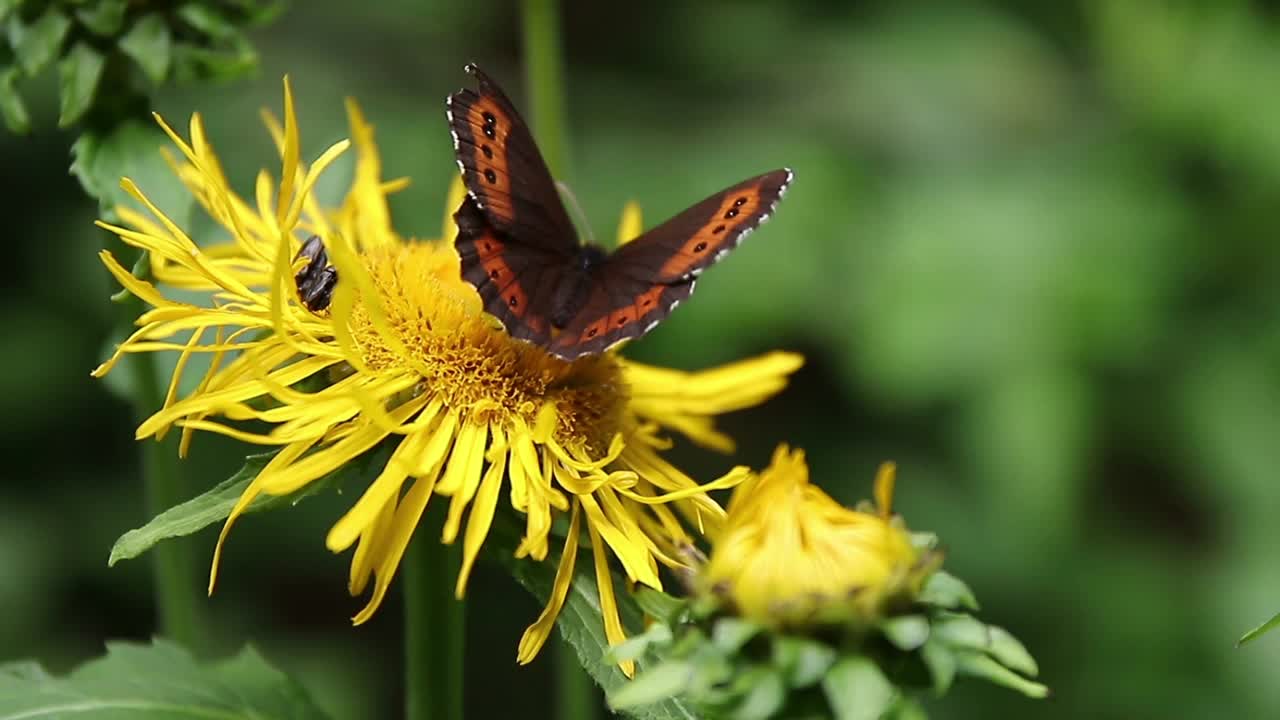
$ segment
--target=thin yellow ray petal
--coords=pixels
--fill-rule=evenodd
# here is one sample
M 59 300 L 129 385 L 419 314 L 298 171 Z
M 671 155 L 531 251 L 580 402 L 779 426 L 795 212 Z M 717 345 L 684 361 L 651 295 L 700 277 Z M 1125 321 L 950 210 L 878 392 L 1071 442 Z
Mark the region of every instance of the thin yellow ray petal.
M 282 227 L 291 227 L 293 223 L 285 223 L 285 217 L 293 196 L 295 176 L 298 167 L 300 152 L 300 141 L 290 79 L 286 74 L 283 79 L 285 125 L 280 186 L 277 196 L 276 218 Z
M 350 595 L 357 596 L 363 593 L 374 571 L 375 562 L 380 558 L 380 549 L 384 545 L 394 518 L 397 497 L 390 497 L 378 510 L 372 522 L 361 530 L 360 539 L 352 558 L 349 575 L 348 590 Z
M 464 596 L 468 579 L 475 560 L 489 532 L 499 496 L 506 465 L 506 441 L 499 427 L 495 426 L 491 429 L 494 437 L 490 454 L 493 459 L 478 490 L 470 513 L 464 538 L 463 557 L 455 589 L 455 595 L 460 601 Z
M 326 538 L 326 547 L 333 552 L 340 552 L 348 548 L 371 522 L 372 518 L 391 500 L 397 496 L 404 482 L 414 468 L 419 451 L 429 438 L 428 433 L 418 433 L 409 436 L 398 445 L 382 471 L 345 515 L 331 528 Z
M 456 476 L 460 484 L 453 492 L 445 524 L 442 533 L 442 542 L 452 544 L 456 539 L 461 527 L 462 514 L 478 490 L 484 465 L 486 447 L 488 443 L 488 423 L 480 425 L 473 437 L 471 446 L 465 457 L 463 472 Z M 451 465 L 457 462 L 456 458 L 450 462 Z
M 536 621 L 525 630 L 518 647 L 517 662 L 522 665 L 527 664 L 534 659 L 551 634 L 556 619 L 562 608 L 573 580 L 577 553 L 577 545 L 580 532 L 580 518 L 579 505 L 574 503 L 569 528 L 553 584 L 552 592 L 547 604 Z
M 616 646 L 626 640 L 626 634 L 622 627 L 615 596 L 612 578 L 608 565 L 607 554 L 600 536 L 589 521 L 587 527 L 590 538 L 593 556 L 597 588 L 601 606 L 601 614 L 606 636 L 610 646 Z M 618 666 L 628 678 L 634 677 L 635 665 L 633 661 L 621 661 Z
M 299 457 L 310 447 L 310 443 L 298 443 L 284 448 L 271 459 L 244 491 L 225 521 L 215 546 L 210 572 L 207 592 L 211 595 L 215 588 L 223 547 L 232 525 L 260 493 L 262 484 L 273 473 L 285 468 Z
M 358 625 L 367 621 L 376 611 L 381 604 L 398 568 L 404 553 L 432 494 L 437 475 L 435 471 L 423 477 L 416 479 L 397 507 L 393 521 L 385 542 L 379 550 L 381 557 L 377 565 L 374 592 L 369 602 L 353 619 L 353 624 Z

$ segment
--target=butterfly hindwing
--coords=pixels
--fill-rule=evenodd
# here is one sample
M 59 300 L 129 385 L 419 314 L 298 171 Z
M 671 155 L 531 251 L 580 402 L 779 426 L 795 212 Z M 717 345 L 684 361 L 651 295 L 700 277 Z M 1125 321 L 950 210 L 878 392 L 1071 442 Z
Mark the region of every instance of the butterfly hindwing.
M 553 252 L 569 254 L 578 249 L 577 237 L 546 164 L 535 143 L 531 132 L 502 90 L 473 64 L 466 68 L 478 81 L 478 91 L 464 88 L 447 98 L 448 117 L 458 163 L 468 192 L 496 230 L 507 235 L 513 242 Z
M 473 200 L 468 197 L 455 215 L 458 231 L 455 243 L 461 262 L 462 277 L 479 291 L 486 312 L 496 317 L 513 337 L 540 345 L 548 343 L 553 335 L 549 320 L 553 295 L 563 273 L 563 259 L 540 250 L 512 243 L 490 225 Z
M 610 263 L 621 265 L 627 274 L 656 283 L 678 282 L 694 277 L 738 245 L 745 236 L 769 218 L 793 177 L 790 169 L 779 169 L 741 182 L 705 199 L 621 247 L 610 259 Z
M 668 284 L 643 282 L 606 265 L 597 274 L 586 302 L 574 318 L 549 344 L 548 351 L 569 361 L 579 356 L 603 352 L 623 341 L 641 336 L 653 328 L 693 292 L 694 279 Z

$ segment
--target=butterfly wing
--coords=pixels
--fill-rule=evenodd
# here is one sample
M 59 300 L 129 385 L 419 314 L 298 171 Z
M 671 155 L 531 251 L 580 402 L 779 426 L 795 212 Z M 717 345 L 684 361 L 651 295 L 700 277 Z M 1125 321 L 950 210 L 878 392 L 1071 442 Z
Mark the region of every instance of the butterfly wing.
M 563 278 L 566 260 L 562 255 L 518 242 L 493 227 L 472 197 L 467 197 L 454 216 L 458 229 L 455 245 L 460 257 L 462 277 L 479 291 L 486 312 L 496 317 L 512 337 L 540 345 L 547 345 L 553 336 L 550 321 L 555 290 Z
M 462 89 L 447 98 L 449 123 L 458 164 L 468 193 L 494 229 L 506 235 L 511 243 L 567 255 L 578 250 L 577 235 L 557 190 L 550 172 L 536 145 L 531 132 L 502 90 L 485 74 L 474 65 L 467 65 L 466 70 L 478 80 L 478 90 Z
M 549 351 L 565 359 L 604 351 L 622 341 L 648 333 L 694 290 L 697 275 L 739 244 L 745 236 L 769 218 L 793 177 L 790 169 L 781 169 L 743 181 L 700 202 L 621 247 L 593 274 L 592 290 L 582 308 L 548 346 Z

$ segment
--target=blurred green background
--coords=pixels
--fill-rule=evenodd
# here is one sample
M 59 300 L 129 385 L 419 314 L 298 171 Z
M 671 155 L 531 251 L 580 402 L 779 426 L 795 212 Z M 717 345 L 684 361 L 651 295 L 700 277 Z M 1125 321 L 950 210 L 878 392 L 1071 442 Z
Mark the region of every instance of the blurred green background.
M 696 369 L 776 347 L 804 351 L 809 361 L 784 397 L 723 423 L 742 440 L 734 460 L 681 448 L 677 460 L 708 479 L 736 461 L 762 466 L 779 440 L 807 448 L 818 482 L 846 503 L 868 496 L 876 463 L 894 458 L 901 468 L 897 508 L 914 528 L 938 531 L 948 550 L 947 566 L 974 586 L 987 620 L 1005 625 L 1030 647 L 1056 696 L 1042 704 L 972 681 L 929 709 L 937 717 L 1280 717 L 1280 636 L 1235 649 L 1236 637 L 1280 608 L 1279 525 L 1280 379 L 1280 10 L 1268 3 L 1135 0 L 966 4 L 822 1 L 604 4 L 564 2 L 573 186 L 599 237 L 610 238 L 623 202 L 640 200 L 649 226 L 731 182 L 785 164 L 797 177 L 775 220 L 701 281 L 696 298 L 627 354 L 645 361 Z M 148 561 L 105 567 L 113 539 L 145 520 L 130 409 L 87 374 L 105 355 L 113 289 L 95 256 L 94 205 L 66 172 L 71 135 L 42 130 L 28 138 L 0 135 L 9 259 L 1 313 L 0 416 L 7 479 L 0 487 L 0 660 L 34 656 L 59 671 L 100 653 L 105 638 L 148 638 L 154 625 Z M 342 97 L 356 96 L 377 128 L 389 175 L 415 179 L 392 207 L 404 235 L 437 236 L 453 164 L 442 99 L 467 81 L 461 65 L 475 59 L 527 107 L 514 3 L 297 3 L 274 25 L 254 32 L 262 69 L 249 83 L 165 91 L 156 106 L 177 125 L 199 109 L 234 183 L 246 193 L 259 166 L 278 167 L 256 111 L 280 106 L 280 76 L 292 75 L 308 158 L 345 134 Z M 284 512 L 246 518 L 232 535 L 218 593 L 207 604 L 222 651 L 252 640 L 274 662 L 298 676 L 338 718 L 397 717 L 401 703 L 399 608 L 390 602 L 368 626 L 351 629 L 348 619 L 364 602 L 345 595 L 346 560 L 323 549 L 323 534 L 351 499 L 330 495 Z M 514 665 L 516 640 L 540 607 L 494 567 L 473 579 L 468 606 L 468 716 L 552 717 L 551 652 L 526 669 Z M 246 449 L 206 435 L 185 464 L 194 494 L 235 470 Z M 52 76 L 33 88 L 37 126 L 53 126 L 56 90 Z M 212 529 L 187 540 L 203 565 L 216 537 Z M 332 199 L 343 185 L 342 169 L 323 186 Z

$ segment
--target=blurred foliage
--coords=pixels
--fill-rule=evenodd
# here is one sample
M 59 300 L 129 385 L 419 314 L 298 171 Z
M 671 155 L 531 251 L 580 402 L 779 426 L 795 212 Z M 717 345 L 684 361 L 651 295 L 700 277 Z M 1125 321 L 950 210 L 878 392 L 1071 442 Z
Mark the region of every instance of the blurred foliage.
M 302 688 L 266 663 L 251 647 L 233 657 L 208 665 L 197 664 L 186 650 L 166 641 L 156 640 L 153 644 L 109 643 L 106 656 L 84 664 L 64 679 L 52 677 L 36 663 L 17 663 L 0 666 L 0 711 L 9 717 L 62 716 L 69 714 L 101 718 L 150 716 L 163 717 L 231 717 L 315 720 L 325 717 Z
M 928 691 L 934 697 L 945 696 L 958 676 L 972 676 L 1038 699 L 1049 696 L 1049 688 L 1032 680 L 1039 672 L 1037 663 L 1023 645 L 1003 628 L 983 623 L 974 617 L 979 605 L 967 584 L 930 563 L 922 564 L 932 573 L 917 595 L 892 601 L 883 615 L 851 617 L 802 629 L 769 627 L 747 617 L 737 616 L 712 594 L 682 602 L 657 591 L 642 589 L 636 594 L 653 622 L 640 634 L 613 648 L 607 657 L 617 661 L 648 660 L 635 680 L 608 693 L 610 707 L 630 712 L 674 696 L 700 710 L 703 717 L 749 720 L 806 718 L 916 720 L 927 717 L 918 699 Z M 917 532 L 911 541 L 921 552 L 935 552 L 937 536 Z
M 1280 644 L 1273 633 L 1235 650 L 1241 632 L 1280 610 L 1276 474 L 1280 461 L 1280 249 L 1273 220 L 1280 203 L 1280 14 L 1269 4 L 1239 0 L 1088 0 L 1072 3 L 739 2 L 603 4 L 564 2 L 574 189 L 602 238 L 627 199 L 640 200 L 650 225 L 727 184 L 774 166 L 791 165 L 798 179 L 771 223 L 700 280 L 697 295 L 628 354 L 690 369 L 776 346 L 805 351 L 810 359 L 791 390 L 764 408 L 728 420 L 741 448 L 733 460 L 688 451 L 676 461 L 706 478 L 738 461 L 761 467 L 778 440 L 807 448 L 814 473 L 836 498 L 852 502 L 880 460 L 898 461 L 897 510 L 946 539 L 948 566 L 984 599 L 983 616 L 1004 625 L 1033 651 L 1056 698 L 1042 705 L 979 683 L 960 683 L 942 703 L 925 703 L 931 717 L 1179 718 L 1280 716 Z M 68 137 L 40 129 L 27 138 L 0 137 L 10 248 L 0 400 L 8 472 L 0 493 L 0 658 L 36 657 L 56 672 L 99 654 L 104 638 L 147 638 L 154 622 L 145 563 L 105 564 L 113 540 L 144 521 L 129 409 L 90 378 L 110 326 L 109 283 L 95 257 L 94 207 L 65 174 Z M 416 184 L 393 200 L 403 234 L 433 237 L 453 164 L 441 99 L 466 81 L 462 63 L 479 61 L 526 107 L 515 17 L 507 3 L 338 2 L 297 3 L 271 30 L 250 38 L 262 53 L 260 77 L 247 85 L 163 89 L 156 104 L 173 121 L 199 109 L 238 189 L 248 193 L 258 168 L 277 166 L 269 139 L 248 117 L 278 103 L 280 75 L 290 72 L 298 92 L 307 155 L 344 134 L 343 95 L 356 96 L 378 129 L 389 176 L 412 175 Z M 400 697 L 398 615 L 390 606 L 358 630 L 347 619 L 363 602 L 345 596 L 346 559 L 324 551 L 323 535 L 350 500 L 327 492 L 291 510 L 246 518 L 228 549 L 218 593 L 208 602 L 224 652 L 252 638 L 272 662 L 302 679 L 319 704 L 336 718 L 393 717 Z M 515 640 L 539 608 L 499 569 L 476 576 L 469 594 L 468 714 L 550 716 L 550 661 L 515 667 Z M 192 488 L 211 488 L 243 463 L 243 446 L 200 436 L 185 467 Z M 48 72 L 23 86 L 32 117 L 57 115 L 58 86 Z M 184 540 L 206 557 L 215 538 L 207 530 Z M 211 223 L 193 218 L 196 236 L 214 237 Z
M 24 80 L 36 77 L 56 61 L 59 90 L 58 126 L 68 127 L 95 109 L 110 117 L 120 116 L 120 107 L 143 102 L 149 91 L 171 78 L 181 81 L 226 79 L 241 76 L 256 66 L 256 54 L 243 33 L 244 26 L 260 24 L 283 9 L 279 0 L 161 0 L 154 2 L 123 0 L 0 0 L 0 27 L 4 36 L 0 51 L 0 112 L 11 131 L 25 133 L 31 129 L 30 117 L 18 87 Z

